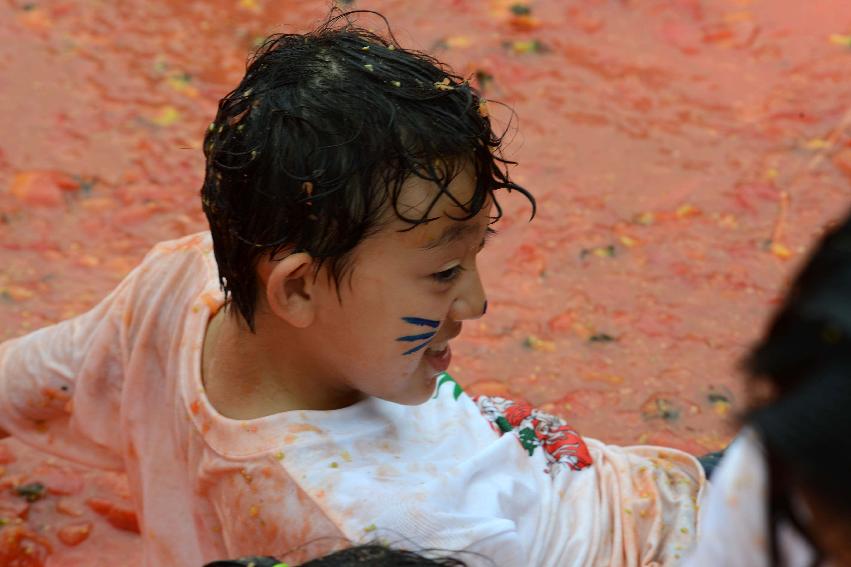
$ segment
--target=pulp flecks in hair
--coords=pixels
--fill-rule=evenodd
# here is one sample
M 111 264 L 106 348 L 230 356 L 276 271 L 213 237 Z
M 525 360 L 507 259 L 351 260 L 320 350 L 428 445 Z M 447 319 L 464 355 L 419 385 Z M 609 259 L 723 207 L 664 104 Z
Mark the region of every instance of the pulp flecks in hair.
M 275 258 L 292 250 L 307 251 L 316 261 L 316 274 L 327 264 L 329 277 L 339 286 L 342 276 L 351 269 L 351 253 L 360 242 L 380 229 L 384 212 L 390 210 L 412 228 L 429 220 L 438 198 L 443 194 L 466 213 L 457 221 L 474 217 L 489 201 L 495 203 L 494 223 L 503 213 L 494 193 L 497 189 L 515 190 L 530 200 L 534 216 L 535 202 L 530 193 L 510 180 L 506 167 L 513 163 L 501 157 L 502 136 L 495 134 L 477 91 L 430 55 L 400 47 L 388 28 L 387 38 L 357 26 L 354 19 L 365 12 L 334 13 L 316 30 L 303 34 L 280 34 L 269 37 L 251 59 L 242 82 L 219 102 L 217 117 L 205 134 L 206 171 L 201 200 L 209 222 L 220 279 L 227 302 L 239 312 L 253 332 L 258 289 L 256 265 L 261 257 Z M 398 206 L 403 182 L 414 176 L 433 182 L 440 191 L 422 215 L 410 216 Z M 469 200 L 462 203 L 447 187 L 464 167 L 471 166 L 475 175 L 475 190 Z

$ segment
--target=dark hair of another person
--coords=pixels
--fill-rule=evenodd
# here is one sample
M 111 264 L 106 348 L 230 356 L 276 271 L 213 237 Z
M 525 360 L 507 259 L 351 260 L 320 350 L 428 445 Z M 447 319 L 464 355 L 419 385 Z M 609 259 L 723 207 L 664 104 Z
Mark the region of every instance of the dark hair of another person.
M 503 213 L 493 193 L 499 189 L 516 190 L 530 200 L 534 216 L 535 202 L 530 193 L 510 180 L 506 166 L 515 163 L 501 158 L 502 137 L 493 131 L 484 101 L 469 83 L 429 55 L 401 47 L 388 29 L 388 38 L 355 26 L 354 18 L 363 12 L 335 12 L 316 30 L 303 34 L 280 34 L 269 37 L 251 58 L 241 83 L 220 101 L 216 118 L 205 135 L 206 173 L 201 193 L 203 208 L 210 224 L 221 287 L 253 332 L 258 285 L 255 269 L 261 256 L 275 257 L 288 250 L 306 251 L 317 260 L 316 272 L 327 263 L 329 276 L 339 287 L 342 276 L 351 268 L 351 250 L 381 227 L 382 214 L 389 209 L 413 227 L 430 220 L 436 197 L 423 215 L 412 216 L 397 204 L 403 182 L 414 176 L 430 181 L 466 213 L 460 220 L 474 217 L 492 198 L 495 205 L 494 223 Z M 446 188 L 463 167 L 472 167 L 476 184 L 473 196 L 463 203 Z M 382 15 L 368 12 L 386 23 Z
M 776 391 L 776 397 L 765 406 L 754 408 L 747 421 L 757 431 L 766 450 L 770 481 L 769 516 L 772 565 L 782 565 L 778 536 L 779 525 L 785 522 L 796 528 L 817 552 L 814 564 L 822 563 L 824 554 L 800 517 L 790 497 L 794 488 L 802 486 L 841 515 L 851 520 L 851 383 L 851 216 L 827 233 L 795 280 L 784 304 L 771 323 L 766 335 L 746 360 L 746 367 L 753 379 L 767 379 Z
M 297 567 L 466 567 L 465 563 L 459 560 L 450 558 L 443 558 L 431 559 L 415 552 L 391 548 L 380 544 L 365 544 L 344 549 L 304 563 Z M 210 562 L 204 567 L 274 567 L 280 564 L 277 559 L 270 557 L 248 557 L 236 560 Z
M 440 558 L 428 558 L 421 554 L 416 552 L 391 548 L 380 544 L 366 544 L 345 549 L 305 563 L 299 567 L 361 567 L 365 566 L 374 567 L 465 567 L 466 563 L 460 560 L 446 557 Z

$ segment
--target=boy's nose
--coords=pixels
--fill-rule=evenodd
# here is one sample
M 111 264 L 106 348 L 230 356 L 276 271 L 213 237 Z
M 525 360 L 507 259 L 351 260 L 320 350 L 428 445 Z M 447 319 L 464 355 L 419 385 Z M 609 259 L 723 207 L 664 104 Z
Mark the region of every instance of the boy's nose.
M 486 310 L 486 298 L 485 291 L 477 270 L 473 270 L 471 275 L 458 297 L 454 300 L 450 310 L 450 318 L 459 321 L 477 319 L 481 317 Z

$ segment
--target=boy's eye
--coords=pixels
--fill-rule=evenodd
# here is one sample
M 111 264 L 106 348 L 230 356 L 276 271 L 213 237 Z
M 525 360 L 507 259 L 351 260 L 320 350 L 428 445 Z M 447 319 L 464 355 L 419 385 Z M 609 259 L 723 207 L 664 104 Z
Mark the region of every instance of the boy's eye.
M 436 281 L 440 283 L 447 283 L 451 282 L 457 278 L 464 269 L 459 265 L 433 274 L 430 276 Z

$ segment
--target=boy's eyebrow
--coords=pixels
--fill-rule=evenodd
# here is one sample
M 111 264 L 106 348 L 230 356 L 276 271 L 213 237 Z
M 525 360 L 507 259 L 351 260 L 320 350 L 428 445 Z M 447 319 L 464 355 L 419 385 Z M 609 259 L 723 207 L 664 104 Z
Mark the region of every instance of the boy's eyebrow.
M 470 234 L 479 232 L 480 228 L 477 224 L 458 223 L 448 226 L 439 237 L 420 247 L 425 250 L 431 250 L 449 245 L 461 240 L 466 239 Z

